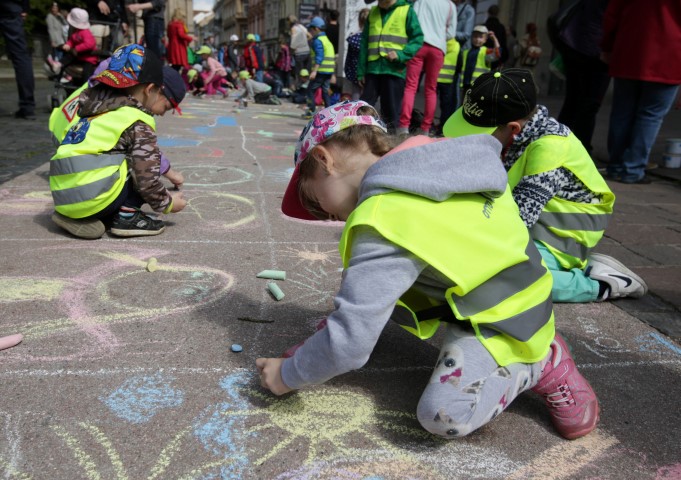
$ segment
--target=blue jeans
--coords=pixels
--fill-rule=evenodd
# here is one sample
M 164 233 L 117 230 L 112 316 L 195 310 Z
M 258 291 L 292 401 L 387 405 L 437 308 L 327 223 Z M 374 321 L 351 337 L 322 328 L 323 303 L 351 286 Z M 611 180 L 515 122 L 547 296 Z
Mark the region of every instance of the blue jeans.
M 262 70 L 256 70 L 255 75 L 255 79 L 257 82 L 264 83 L 264 71 Z
M 636 182 L 644 177 L 649 155 L 662 123 L 663 119 L 670 109 L 676 96 L 679 86 L 652 82 L 615 78 L 608 137 L 608 150 L 610 161 L 607 168 L 608 177 L 620 177 L 624 183 Z
M 456 109 L 457 97 L 457 88 L 456 83 L 437 83 L 437 91 L 439 99 L 440 108 L 439 129 L 441 131 L 443 126 Z
M 29 115 L 35 114 L 35 100 L 34 96 L 35 84 L 31 55 L 28 46 L 24 30 L 24 22 L 18 13 L 16 16 L 0 16 L 0 30 L 3 34 L 8 55 L 12 62 L 14 68 L 16 81 L 19 97 L 19 111 L 24 114 Z
M 327 73 L 317 73 L 314 79 L 309 81 L 307 102 L 308 110 L 312 112 L 316 110 L 315 94 L 317 89 L 321 87 L 322 91 L 322 96 L 325 107 L 330 106 L 330 98 L 328 93 L 330 86 L 330 81 L 333 74 Z
M 553 280 L 552 293 L 552 301 L 555 303 L 585 303 L 592 302 L 597 300 L 600 286 L 598 282 L 588 277 L 583 270 L 576 268 L 569 270 L 565 270 L 558 261 L 544 245 L 537 241 L 534 242 L 552 276 Z
M 164 22 L 163 18 L 153 17 L 144 18 L 144 33 L 146 46 L 157 55 L 160 60 L 163 56 L 163 50 L 164 48 L 161 40 L 165 32 Z

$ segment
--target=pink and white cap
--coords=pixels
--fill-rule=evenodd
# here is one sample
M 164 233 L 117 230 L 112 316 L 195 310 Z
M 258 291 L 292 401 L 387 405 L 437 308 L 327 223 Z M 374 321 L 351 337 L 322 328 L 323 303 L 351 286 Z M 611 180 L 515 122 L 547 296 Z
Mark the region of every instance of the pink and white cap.
M 306 159 L 310 151 L 336 133 L 346 128 L 357 125 L 366 125 L 375 126 L 387 133 L 386 125 L 378 118 L 378 112 L 370 105 L 363 101 L 344 101 L 317 112 L 303 130 L 299 138 L 294 155 L 294 162 L 295 168 L 283 198 L 282 205 L 282 210 L 285 215 L 306 220 L 317 220 L 317 218 L 311 215 L 303 206 L 299 196 L 298 187 L 298 171 L 300 163 Z M 368 107 L 374 110 L 375 116 L 358 114 L 358 110 L 363 107 Z

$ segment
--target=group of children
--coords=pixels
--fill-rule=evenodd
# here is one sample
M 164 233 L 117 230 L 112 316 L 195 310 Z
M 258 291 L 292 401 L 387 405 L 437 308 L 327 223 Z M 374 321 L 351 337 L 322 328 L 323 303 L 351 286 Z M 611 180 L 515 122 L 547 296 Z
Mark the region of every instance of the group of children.
M 364 365 L 390 318 L 423 340 L 431 337 L 443 321 L 447 326 L 438 361 L 417 408 L 418 419 L 426 430 L 446 438 L 462 437 L 491 421 L 523 391 L 531 390 L 543 396 L 557 431 L 568 440 L 585 436 L 597 426 L 600 405 L 592 388 L 577 370 L 565 341 L 556 333 L 552 301 L 584 302 L 645 295 L 646 283 L 614 258 L 592 252 L 602 237 L 616 200 L 578 139 L 537 103 L 535 81 L 527 70 L 508 69 L 479 75 L 465 92 L 463 104 L 444 125 L 445 140 L 416 135 L 400 142 L 388 132 L 375 109 L 363 101 L 341 102 L 316 113 L 302 131 L 295 150 L 293 175 L 283 198 L 282 211 L 289 216 L 308 220 L 328 219 L 345 221 L 339 247 L 344 269 L 334 311 L 319 326 L 315 334 L 279 358 L 259 358 L 256 362 L 262 386 L 279 395 L 326 380 Z M 160 62 L 150 50 L 134 44 L 117 49 L 106 68 L 92 78 L 92 85 L 80 91 L 77 110 L 59 109 L 61 127 L 50 126 L 61 143 L 50 163 L 50 186 L 55 206 L 54 222 L 78 238 L 100 238 L 107 227 L 116 236 L 157 235 L 165 229 L 162 221 L 140 210 L 145 202 L 156 212 L 175 213 L 187 206 L 181 192 L 168 190 L 161 181 L 164 157 L 157 147 L 154 116 L 176 109 L 186 94 L 180 74 Z M 174 171 L 169 178 L 179 188 L 183 177 Z M 246 87 L 250 73 L 239 74 Z M 321 39 L 325 59 L 328 47 Z

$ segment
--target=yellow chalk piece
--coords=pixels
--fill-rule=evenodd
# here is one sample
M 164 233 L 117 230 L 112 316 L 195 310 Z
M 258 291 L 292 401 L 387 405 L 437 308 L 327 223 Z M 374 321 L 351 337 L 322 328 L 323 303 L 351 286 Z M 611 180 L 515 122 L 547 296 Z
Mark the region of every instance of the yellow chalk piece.
M 146 267 L 147 271 L 152 272 L 153 272 L 159 269 L 158 268 L 157 260 L 155 257 L 151 257 L 148 261 Z
M 267 285 L 269 291 L 270 291 L 277 301 L 281 300 L 285 295 L 278 285 L 274 282 L 269 282 Z
M 277 280 L 286 280 L 286 272 L 277 270 L 263 270 L 256 275 L 257 278 L 261 278 Z

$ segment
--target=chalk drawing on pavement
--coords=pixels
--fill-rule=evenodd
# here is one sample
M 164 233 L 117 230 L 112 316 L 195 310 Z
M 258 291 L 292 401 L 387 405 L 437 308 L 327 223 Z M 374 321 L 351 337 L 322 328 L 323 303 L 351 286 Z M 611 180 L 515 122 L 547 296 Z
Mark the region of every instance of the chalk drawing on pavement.
M 265 173 L 266 177 L 267 177 L 279 183 L 288 183 L 293 173 L 294 169 L 293 167 L 283 170 L 273 171 Z
M 162 410 L 179 406 L 184 402 L 184 392 L 171 386 L 174 379 L 158 373 L 150 376 L 139 376 L 130 378 L 109 395 L 100 399 L 118 417 L 135 424 L 148 422 L 152 417 Z
M 126 344 L 113 329 L 114 325 L 138 321 L 152 321 L 211 304 L 226 294 L 234 282 L 234 277 L 223 271 L 207 267 L 174 264 L 163 259 L 169 253 L 163 250 L 139 248 L 133 245 L 99 245 L 85 249 L 81 243 L 71 245 L 45 248 L 40 252 L 50 256 L 58 255 L 61 261 L 77 266 L 82 258 L 94 256 L 100 259 L 96 265 L 70 277 L 20 276 L 0 277 L 0 286 L 8 287 L 3 302 L 5 313 L 0 329 L 0 337 L 20 330 L 31 345 L 31 349 L 13 349 L 3 353 L 3 362 L 62 361 L 101 358 L 125 352 Z M 129 287 L 138 284 L 136 276 L 146 275 L 146 260 L 153 256 L 159 259 L 159 269 L 154 273 L 156 282 L 145 284 L 145 292 L 140 292 Z M 48 313 L 34 322 L 25 322 L 21 315 L 21 309 L 13 307 L 29 300 Z M 36 254 L 35 249 L 22 254 Z M 14 319 L 10 312 L 16 312 Z
M 185 178 L 184 186 L 201 187 L 212 187 L 244 183 L 253 180 L 254 174 L 243 169 L 235 166 L 207 165 L 195 165 L 193 166 L 188 166 L 181 170 Z
M 320 250 L 318 245 L 316 243 L 312 249 L 307 245 L 303 245 L 295 247 L 287 246 L 283 253 L 287 257 L 297 260 L 293 267 L 296 267 L 303 263 L 309 265 L 316 264 L 320 264 L 324 265 L 329 264 L 335 264 L 340 263 L 340 256 L 337 249 L 327 250 Z
M 247 225 L 255 220 L 257 216 L 255 202 L 251 199 L 238 195 L 228 193 L 216 192 L 208 192 L 194 195 L 188 200 L 186 212 L 195 214 L 206 226 L 221 229 L 231 229 Z
M 22 194 L 11 193 L 6 190 L 0 191 L 0 215 L 16 216 L 29 215 L 34 215 L 51 211 L 53 207 L 53 202 L 50 190 L 34 191 Z

